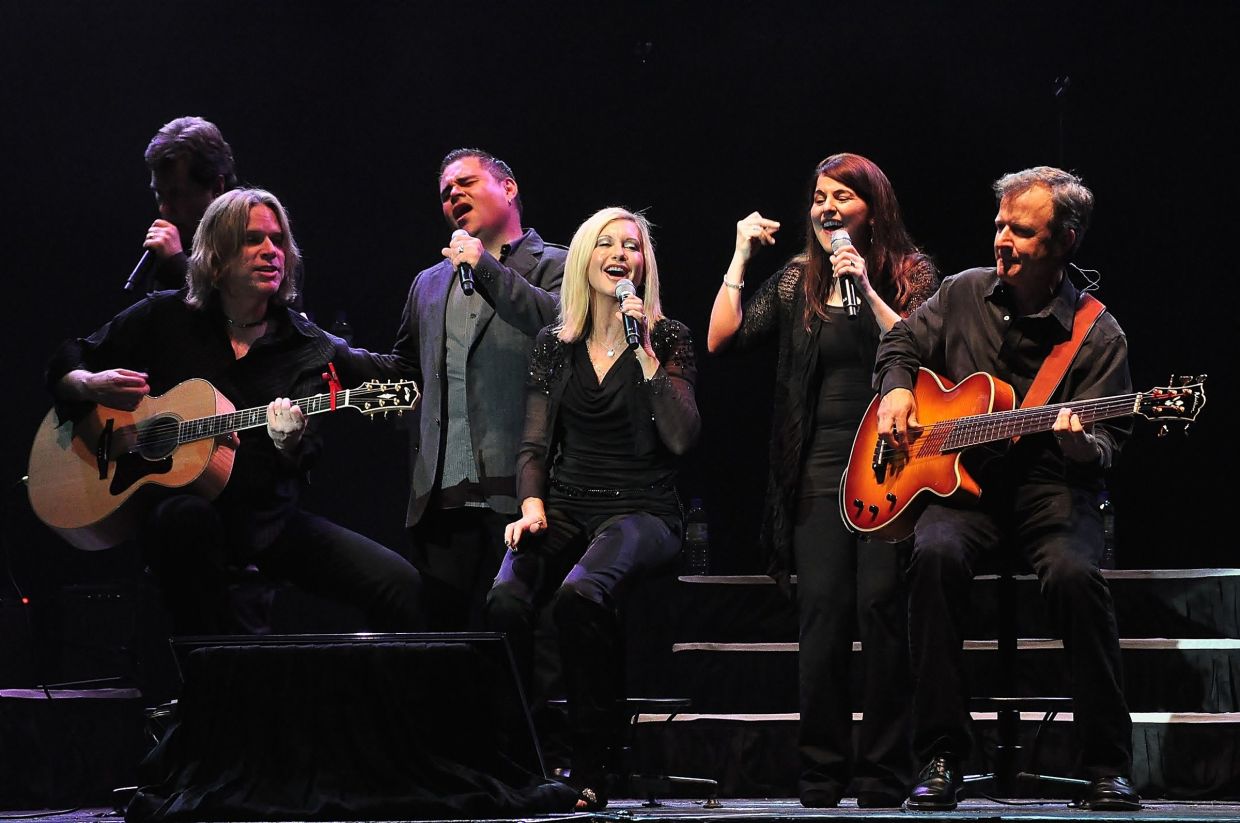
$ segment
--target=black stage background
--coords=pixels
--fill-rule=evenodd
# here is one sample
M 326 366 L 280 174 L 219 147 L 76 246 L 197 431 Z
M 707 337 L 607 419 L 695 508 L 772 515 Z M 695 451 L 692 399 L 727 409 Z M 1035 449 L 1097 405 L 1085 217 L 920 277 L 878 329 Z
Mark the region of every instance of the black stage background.
M 123 550 L 89 554 L 66 548 L 33 520 L 20 487 L 31 436 L 49 404 L 42 388 L 42 361 L 61 338 L 92 330 L 127 303 L 120 292 L 154 212 L 141 155 L 154 130 L 173 117 L 195 113 L 217 122 L 234 149 L 244 183 L 270 188 L 288 205 L 308 264 L 308 307 L 323 326 L 345 312 L 362 346 L 390 346 L 412 274 L 435 261 L 446 234 L 435 195 L 437 162 L 453 146 L 480 145 L 509 160 L 521 182 L 528 224 L 559 243 L 594 209 L 615 203 L 646 210 L 657 227 L 667 312 L 691 325 L 699 344 L 704 440 L 684 471 L 684 492 L 707 500 L 717 572 L 759 571 L 755 540 L 761 510 L 773 355 L 716 362 L 704 356 L 708 310 L 730 253 L 735 221 L 755 208 L 784 222 L 781 246 L 759 258 L 750 277 L 753 286 L 801 244 L 809 170 L 824 155 L 846 149 L 873 157 L 893 179 L 912 232 L 948 273 L 989 261 L 993 204 L 988 184 L 1001 173 L 1048 162 L 1081 172 L 1099 197 L 1096 218 L 1080 263 L 1103 272 L 1101 296 L 1127 330 L 1136 388 L 1162 383 L 1172 371 L 1209 372 L 1211 401 L 1192 438 L 1159 440 L 1142 424 L 1114 476 L 1121 566 L 1150 568 L 1231 565 L 1223 540 L 1221 450 L 1230 446 L 1233 309 L 1234 107 L 1235 3 L 680 4 L 661 2 L 593 4 L 256 1 L 80 3 L 10 0 L 0 12 L 0 139 L 6 166 L 3 273 L 7 294 L 4 383 L 9 392 L 0 462 L 6 502 L 1 534 L 8 565 L 43 626 L 56 623 L 46 604 L 58 585 L 131 573 L 137 561 Z M 328 423 L 334 446 L 310 496 L 312 508 L 397 547 L 402 546 L 407 472 L 403 431 L 341 415 Z M 0 595 L 11 605 L 16 588 L 0 575 Z M 1057 98 L 1055 80 L 1066 75 L 1072 85 Z

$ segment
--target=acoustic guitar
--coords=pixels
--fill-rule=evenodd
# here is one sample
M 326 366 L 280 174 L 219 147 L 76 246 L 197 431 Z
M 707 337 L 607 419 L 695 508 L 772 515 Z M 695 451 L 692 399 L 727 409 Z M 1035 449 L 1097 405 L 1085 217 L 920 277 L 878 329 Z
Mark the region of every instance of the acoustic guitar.
M 86 550 L 108 549 L 132 535 L 139 525 L 144 506 L 161 489 L 188 490 L 214 500 L 228 483 L 235 454 L 228 437 L 231 433 L 266 425 L 266 405 L 239 411 L 206 380 L 190 378 L 158 397 L 145 397 L 132 412 L 99 406 L 73 424 L 58 425 L 54 409 L 45 418 L 36 433 L 29 460 L 28 489 L 34 513 L 75 547 Z M 307 416 L 348 407 L 368 415 L 413 410 L 421 397 L 413 381 L 369 381 L 354 389 L 333 391 L 294 401 Z
M 986 373 L 975 373 L 954 385 L 928 369 L 921 368 L 914 389 L 921 429 L 913 432 L 900 447 L 892 447 L 879 437 L 877 418 L 880 396 L 873 399 L 860 425 L 840 487 L 840 510 L 847 527 L 864 536 L 895 542 L 911 536 L 918 515 L 933 497 L 978 499 L 982 489 L 962 463 L 963 452 L 974 447 L 1004 443 L 1023 435 L 1051 431 L 1060 408 L 1071 408 L 1085 425 L 1102 420 L 1137 414 L 1153 420 L 1191 422 L 1205 404 L 1204 377 L 1181 378 L 1178 385 L 1156 388 L 1146 392 L 1017 409 L 1013 387 Z

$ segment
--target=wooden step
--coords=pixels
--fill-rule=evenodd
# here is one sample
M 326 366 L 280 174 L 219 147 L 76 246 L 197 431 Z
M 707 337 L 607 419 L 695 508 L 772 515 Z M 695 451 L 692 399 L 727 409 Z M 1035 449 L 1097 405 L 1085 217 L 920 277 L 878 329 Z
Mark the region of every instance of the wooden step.
M 1240 640 L 1212 638 L 1121 638 L 1121 647 L 1125 676 L 1125 694 L 1133 711 L 1191 712 L 1240 712 Z M 691 697 L 696 710 L 711 712 L 789 712 L 797 709 L 797 644 L 793 642 L 752 643 L 691 642 L 673 645 L 674 693 Z M 1055 696 L 1068 694 L 1062 640 L 1027 638 L 1018 641 L 1016 680 L 1019 694 Z M 973 694 L 995 694 L 996 640 L 965 641 L 965 666 Z M 854 707 L 860 707 L 862 686 L 854 668 Z M 854 654 L 861 651 L 861 643 L 853 643 Z
M 1120 632 L 1123 637 L 1240 637 L 1240 569 L 1104 570 L 1114 598 Z M 794 641 L 797 636 L 795 606 L 766 575 L 743 576 L 683 576 L 678 579 L 677 641 Z M 997 578 L 993 575 L 978 575 L 971 593 L 970 613 L 966 636 L 978 638 L 995 638 Z M 1024 636 L 1049 636 L 1053 634 L 1034 575 L 1018 575 L 1018 632 Z

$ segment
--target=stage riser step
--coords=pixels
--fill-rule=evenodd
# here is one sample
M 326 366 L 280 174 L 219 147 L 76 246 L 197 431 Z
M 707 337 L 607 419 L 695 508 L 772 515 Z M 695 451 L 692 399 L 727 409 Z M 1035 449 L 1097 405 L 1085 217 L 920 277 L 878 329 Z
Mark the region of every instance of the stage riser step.
M 777 650 L 757 651 L 744 646 L 724 645 L 718 648 L 705 643 L 705 648 L 677 645 L 672 673 L 675 695 L 691 697 L 695 712 L 789 712 L 797 710 L 797 656 L 795 644 L 773 644 Z M 1131 711 L 1196 712 L 1240 712 L 1240 641 L 1204 641 L 1223 644 L 1227 647 L 1174 649 L 1123 648 L 1122 655 L 1125 677 L 1125 691 Z M 1068 695 L 1067 670 L 1063 648 L 1052 641 L 1044 641 L 1035 648 L 1017 651 L 1015 681 L 1017 694 L 1048 696 Z M 972 693 L 979 695 L 997 694 L 997 655 L 992 642 L 981 649 L 965 651 L 964 659 Z M 853 707 L 860 710 L 863 688 L 859 664 L 853 667 Z M 1200 645 L 1203 641 L 1184 641 L 1180 645 Z M 1124 641 L 1145 646 L 1154 641 Z M 860 662 L 860 652 L 854 651 L 853 660 Z
M 1114 597 L 1120 634 L 1126 637 L 1240 638 L 1240 569 L 1146 571 L 1126 570 L 1104 572 Z M 766 576 L 733 577 L 680 577 L 677 637 L 683 641 L 794 641 L 797 636 L 795 605 Z M 1021 574 L 1016 581 L 1018 605 L 1018 633 L 1024 636 L 1055 636 L 1034 576 Z M 972 586 L 967 637 L 996 638 L 996 599 L 999 583 L 993 575 L 980 575 Z
M 796 797 L 799 768 L 796 720 L 704 720 L 640 723 L 634 736 L 639 762 L 663 766 L 671 773 L 713 778 L 719 780 L 722 797 Z M 1135 721 L 1133 734 L 1134 752 L 1133 780 L 1142 797 L 1196 800 L 1240 799 L 1240 771 L 1234 765 L 1240 761 L 1240 723 L 1148 723 Z M 1021 723 L 1019 767 L 1056 775 L 1072 775 L 1078 748 L 1071 723 L 1058 721 L 1045 724 L 1038 743 L 1037 764 L 1028 761 L 1038 722 Z M 974 720 L 975 752 L 965 766 L 966 774 L 984 773 L 992 769 L 997 727 L 994 720 Z

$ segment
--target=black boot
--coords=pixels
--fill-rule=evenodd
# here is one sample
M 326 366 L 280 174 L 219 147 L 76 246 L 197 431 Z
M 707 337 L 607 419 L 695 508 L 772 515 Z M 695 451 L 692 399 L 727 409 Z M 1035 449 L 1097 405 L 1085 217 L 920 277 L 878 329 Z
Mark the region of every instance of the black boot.
M 556 594 L 552 607 L 559 638 L 566 696 L 568 700 L 569 735 L 572 746 L 571 784 L 581 792 L 577 811 L 596 811 L 605 808 L 612 784 L 621 727 L 619 704 L 623 694 L 624 672 L 623 650 L 618 619 L 614 610 L 590 600 L 565 586 Z

